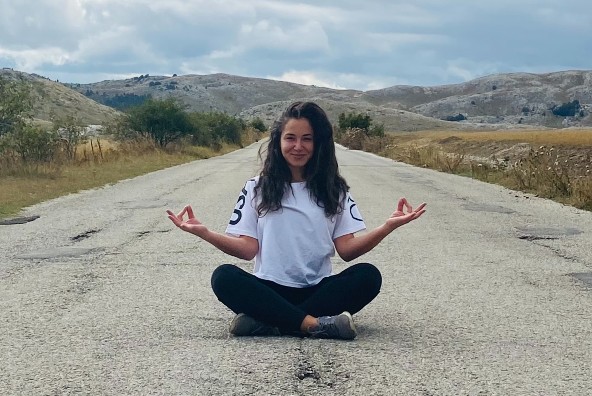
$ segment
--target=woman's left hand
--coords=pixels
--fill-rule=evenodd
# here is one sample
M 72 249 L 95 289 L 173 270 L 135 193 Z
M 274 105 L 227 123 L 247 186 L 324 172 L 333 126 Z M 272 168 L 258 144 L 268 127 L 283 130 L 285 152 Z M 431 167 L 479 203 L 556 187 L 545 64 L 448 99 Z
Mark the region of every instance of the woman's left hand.
M 386 223 L 394 229 L 406 224 L 420 217 L 426 210 L 425 208 L 426 204 L 425 202 L 421 204 L 414 210 L 410 204 L 408 203 L 407 199 L 403 197 L 398 202 L 397 210 L 390 216 Z

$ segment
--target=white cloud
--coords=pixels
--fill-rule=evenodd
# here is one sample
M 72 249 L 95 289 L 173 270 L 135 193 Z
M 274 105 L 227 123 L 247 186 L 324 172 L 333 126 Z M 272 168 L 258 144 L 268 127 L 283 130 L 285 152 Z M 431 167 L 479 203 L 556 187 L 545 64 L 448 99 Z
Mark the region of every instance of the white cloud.
M 188 61 L 182 63 L 179 67 L 180 74 L 188 74 L 205 75 L 209 74 L 220 73 L 224 70 L 219 69 L 215 66 L 209 65 L 205 65 L 200 62 L 196 61 Z
M 205 0 L 0 0 L 0 61 L 3 65 L 64 80 L 64 76 L 76 76 L 79 82 L 91 82 L 107 76 L 167 73 L 189 73 L 204 74 L 218 72 L 255 77 L 273 76 L 307 84 L 342 88 L 371 89 L 397 84 L 434 85 L 459 82 L 487 74 L 512 71 L 553 71 L 559 68 L 591 69 L 592 61 L 586 49 L 592 48 L 592 3 L 587 0 L 522 0 L 495 0 L 442 2 L 438 0 L 419 0 L 412 2 L 400 0 L 342 0 L 338 2 L 261 0 L 222 0 L 213 2 Z
M 281 26 L 268 20 L 260 20 L 253 24 L 243 24 L 240 29 L 239 36 L 239 41 L 242 46 L 249 48 L 264 48 L 280 50 L 287 52 L 316 51 L 327 51 L 329 48 L 328 38 L 321 24 L 315 21 L 310 21 L 303 24 L 298 24 L 287 26 Z
M 267 78 L 274 80 L 284 81 L 291 82 L 304 85 L 314 85 L 320 87 L 325 87 L 335 89 L 347 89 L 344 87 L 339 85 L 334 81 L 330 82 L 318 76 L 312 72 L 301 72 L 292 70 L 284 73 L 279 76 L 267 76 Z
M 466 81 L 487 75 L 494 74 L 499 70 L 500 66 L 499 64 L 484 62 L 481 63 L 472 61 L 467 59 L 455 59 L 447 62 L 446 67 L 441 69 L 442 73 L 442 78 L 449 81 Z
M 60 48 L 54 47 L 50 47 L 48 48 L 18 50 L 11 50 L 0 48 L 0 59 L 7 59 L 13 61 L 18 70 L 34 70 L 47 63 L 60 66 L 69 62 L 72 58 L 69 53 Z
M 277 76 L 268 76 L 265 78 L 281 81 L 286 81 L 306 85 L 314 85 L 318 87 L 323 87 L 335 89 L 356 89 L 364 91 L 378 89 L 397 84 L 404 84 L 405 82 L 392 77 L 376 76 L 369 76 L 361 74 L 335 73 L 304 71 L 298 71 L 292 70 Z
M 404 32 L 402 33 L 369 33 L 366 38 L 367 39 L 368 47 L 383 52 L 390 52 L 404 46 L 409 46 L 430 45 L 443 43 L 447 41 L 446 37 L 440 35 L 430 34 L 426 34 L 408 33 Z

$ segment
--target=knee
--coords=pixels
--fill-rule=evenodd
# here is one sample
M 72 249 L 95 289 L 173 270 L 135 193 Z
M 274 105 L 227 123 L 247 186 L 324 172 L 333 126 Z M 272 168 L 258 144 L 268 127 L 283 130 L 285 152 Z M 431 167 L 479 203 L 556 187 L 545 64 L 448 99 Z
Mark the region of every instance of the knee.
M 362 263 L 358 264 L 361 277 L 363 280 L 365 288 L 376 295 L 378 294 L 381 288 L 382 282 L 382 276 L 378 268 L 372 264 L 368 263 Z
M 215 294 L 218 295 L 220 291 L 224 289 L 224 286 L 229 284 L 230 278 L 235 274 L 237 267 L 231 264 L 223 264 L 216 268 L 213 272 L 211 278 L 211 286 Z

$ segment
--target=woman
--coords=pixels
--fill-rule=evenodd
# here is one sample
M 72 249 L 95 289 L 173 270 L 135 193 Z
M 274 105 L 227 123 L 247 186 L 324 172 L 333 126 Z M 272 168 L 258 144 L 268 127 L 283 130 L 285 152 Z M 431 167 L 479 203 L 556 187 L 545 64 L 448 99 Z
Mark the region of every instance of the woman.
M 332 274 L 331 258 L 336 251 L 343 260 L 350 261 L 368 252 L 395 229 L 421 216 L 425 211 L 425 203 L 413 210 L 404 197 L 399 200 L 397 209 L 384 224 L 362 235 L 353 235 L 366 228 L 345 180 L 339 174 L 333 138 L 333 128 L 324 111 L 316 104 L 309 102 L 296 102 L 289 106 L 272 128 L 262 171 L 259 176 L 246 182 L 224 234 L 213 232 L 196 219 L 190 206 L 186 206 L 179 214 L 167 211 L 169 217 L 176 226 L 201 238 L 228 254 L 244 260 L 255 260 L 254 274 L 250 274 L 234 265 L 223 264 L 212 273 L 212 288 L 219 300 L 237 314 L 230 325 L 230 333 L 237 336 L 295 334 L 323 338 L 352 339 L 356 337 L 356 331 L 351 314 L 358 312 L 378 295 L 382 279 L 378 269 L 370 263 L 361 263 L 350 266 L 338 274 Z

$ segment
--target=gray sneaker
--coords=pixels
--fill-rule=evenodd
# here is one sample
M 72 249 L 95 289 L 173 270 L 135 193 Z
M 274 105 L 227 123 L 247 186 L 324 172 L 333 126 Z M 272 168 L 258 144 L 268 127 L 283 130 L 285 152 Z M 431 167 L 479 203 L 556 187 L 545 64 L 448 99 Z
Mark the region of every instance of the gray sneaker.
M 346 311 L 341 314 L 334 316 L 324 316 L 318 318 L 319 325 L 309 330 L 310 336 L 316 338 L 326 338 L 350 340 L 354 339 L 357 334 L 353 319 L 349 312 Z
M 230 333 L 236 336 L 277 336 L 281 335 L 279 329 L 258 321 L 243 313 L 239 313 L 231 322 L 229 328 Z

